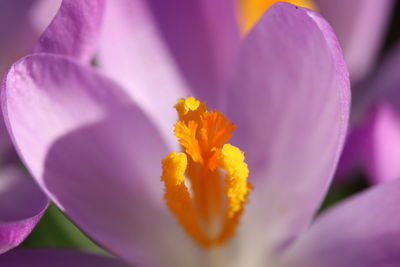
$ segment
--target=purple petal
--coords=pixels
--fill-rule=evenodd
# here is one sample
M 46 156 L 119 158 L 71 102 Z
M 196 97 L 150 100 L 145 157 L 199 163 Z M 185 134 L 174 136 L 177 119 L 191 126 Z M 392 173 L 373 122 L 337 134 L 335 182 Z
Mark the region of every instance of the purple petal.
M 0 3 L 0 72 L 1 75 L 15 60 L 31 51 L 40 34 L 51 20 L 55 13 L 56 6 L 61 0 L 48 0 L 2 0 Z
M 313 266 L 336 267 L 364 267 L 397 266 L 400 261 L 400 245 L 398 241 L 400 237 L 400 218 L 398 210 L 398 203 L 400 203 L 400 181 L 396 180 L 377 186 L 345 202 L 321 215 L 307 233 L 300 238 L 289 251 L 286 266 L 306 267 Z
M 371 98 L 372 105 L 378 106 L 384 104 L 376 123 L 373 137 L 374 149 L 370 154 L 375 159 L 374 162 L 367 162 L 367 168 L 371 167 L 376 171 L 371 173 L 372 177 L 375 182 L 385 181 L 400 178 L 400 170 L 399 165 L 400 161 L 398 152 L 400 147 L 400 80 L 399 72 L 400 64 L 400 43 L 396 48 L 387 56 L 382 67 L 378 72 L 374 81 L 370 85 L 369 91 L 372 96 Z
M 366 90 L 370 93 L 371 102 L 377 99 L 382 98 L 387 101 L 395 108 L 396 112 L 400 112 L 400 78 L 399 74 L 400 62 L 400 44 L 399 42 L 392 51 L 388 54 L 383 63 L 381 67 L 377 72 L 376 77 L 371 81 L 369 86 Z
M 4 121 L 2 114 L 0 113 L 0 160 L 0 164 L 2 164 L 7 163 L 9 154 L 15 154 L 14 151 L 14 149 L 8 134 Z
M 366 145 L 365 162 L 364 164 L 369 176 L 374 183 L 400 178 L 400 116 L 394 112 L 390 105 L 382 103 L 375 108 L 373 114 L 370 119 L 369 138 L 368 142 Z
M 99 61 L 100 68 L 109 76 L 121 84 L 138 104 L 161 128 L 161 132 L 166 133 L 171 143 L 176 144 L 172 134 L 172 126 L 176 120 L 176 115 L 171 111 L 178 98 L 185 97 L 192 94 L 186 87 L 184 82 L 158 30 L 152 15 L 144 1 L 117 0 L 107 2 L 106 13 L 102 29 L 102 37 L 100 42 Z
M 9 66 L 24 50 L 28 50 L 26 42 L 20 42 L 24 39 L 24 34 L 26 31 L 26 24 L 30 25 L 28 19 L 30 8 L 34 5 L 34 0 L 4 0 L 0 2 L 0 74 L 2 74 Z
M 37 29 L 38 34 L 42 34 L 44 31 L 50 24 L 54 18 L 60 8 L 61 4 L 63 0 L 35 0 L 35 5 L 32 10 L 30 15 L 28 16 L 30 17 L 32 26 Z M 41 36 L 37 36 L 38 39 Z
M 127 267 L 131 266 L 111 257 L 70 250 L 44 249 L 19 249 L 0 256 L 0 265 L 8 267 L 27 267 L 25 266 L 34 267 L 72 267 L 70 266 L 79 267 Z
M 30 52 L 34 46 L 40 34 L 48 25 L 56 12 L 61 0 L 1 0 L 0 5 L 0 78 L 14 61 Z M 0 114 L 0 161 L 3 163 L 9 160 L 15 160 L 15 154 L 6 129 L 5 128 L 2 114 Z
M 63 0 L 60 8 L 55 18 L 40 38 L 38 43 L 33 52 L 39 53 L 42 52 L 59 54 L 71 57 L 87 62 L 93 58 L 96 46 L 104 8 L 104 0 Z
M 344 147 L 338 166 L 334 181 L 340 183 L 345 181 L 352 175 L 361 171 L 363 167 L 365 153 L 367 149 L 367 145 L 370 141 L 370 130 L 372 125 L 369 121 L 368 123 L 364 123 L 355 125 L 350 125 L 352 126 L 349 130 Z
M 371 69 L 376 60 L 377 54 L 382 43 L 385 32 L 385 28 L 389 22 L 390 14 L 394 1 L 390 0 L 383 0 L 379 1 L 373 0 L 338 0 L 334 1 L 328 0 L 316 0 L 317 5 L 321 13 L 327 20 L 331 24 L 337 35 L 344 52 L 346 61 L 348 65 L 352 81 L 360 81 Z
M 23 174 L 20 170 L 12 167 L 5 167 L 3 166 L 0 173 L 0 254 L 5 252 L 19 245 L 30 233 L 42 216 L 48 204 L 48 200 L 39 189 L 32 179 Z
M 383 101 L 377 102 L 370 108 L 370 111 L 366 114 L 363 122 L 357 125 L 353 126 L 351 133 L 348 137 L 344 151 L 341 159 L 340 170 L 344 175 L 349 174 L 358 167 L 364 168 L 371 182 L 376 183 L 387 181 L 400 178 L 400 117 L 389 103 Z
M 234 1 L 228 0 L 203 0 L 197 1 L 175 0 L 171 0 L 167 3 L 163 0 L 150 0 L 149 5 L 155 17 L 158 26 L 182 74 L 190 86 L 194 91 L 196 96 L 203 100 L 207 100 L 209 105 L 214 106 L 218 95 L 218 91 L 226 80 L 226 71 L 231 64 L 239 43 L 239 34 L 235 14 Z
M 315 211 L 319 206 L 332 178 L 343 143 L 348 121 L 350 99 L 348 73 L 337 41 L 330 27 L 320 16 L 313 12 L 287 3 L 280 3 L 271 7 L 244 41 L 238 60 L 226 101 L 228 108 L 228 116 L 237 127 L 232 143 L 244 150 L 250 170 L 250 180 L 254 186 L 247 212 L 244 217 L 245 238 L 249 238 L 247 231 L 253 232 L 253 242 L 268 242 L 274 246 L 282 244 L 307 227 Z M 242 246 L 249 246 L 244 241 Z
M 42 187 L 68 216 L 74 220 L 84 231 L 109 250 L 135 263 L 181 266 L 190 266 L 193 259 L 202 264 L 196 257 L 198 249 L 193 242 L 185 235 L 173 216 L 168 212 L 163 199 L 163 187 L 160 181 L 161 171 L 161 160 L 168 152 L 164 143 L 149 119 L 126 96 L 122 90 L 91 69 L 80 66 L 70 60 L 53 55 L 34 55 L 26 58 L 14 65 L 6 77 L 4 92 L 5 100 L 4 109 L 9 129 L 16 146 L 29 169 Z

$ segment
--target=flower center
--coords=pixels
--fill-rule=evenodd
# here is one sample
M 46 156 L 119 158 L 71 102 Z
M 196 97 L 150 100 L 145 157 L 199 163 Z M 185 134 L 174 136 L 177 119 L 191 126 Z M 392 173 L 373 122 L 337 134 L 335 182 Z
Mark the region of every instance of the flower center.
M 247 180 L 249 172 L 248 167 L 244 160 L 244 153 L 238 148 L 226 143 L 230 138 L 235 127 L 223 114 L 215 110 L 208 111 L 205 103 L 191 97 L 180 99 L 175 107 L 178 113 L 179 119 L 174 126 L 174 133 L 182 147 L 183 151 L 179 153 L 173 152 L 162 160 L 162 175 L 161 179 L 165 185 L 165 191 L 164 198 L 169 209 L 173 213 L 188 235 L 204 247 L 209 247 L 222 244 L 233 236 L 237 227 L 251 188 Z
M 240 26 L 243 33 L 247 33 L 254 25 L 266 10 L 272 5 L 277 2 L 281 1 L 283 0 L 236 0 L 237 4 L 237 8 Z M 287 2 L 314 10 L 316 10 L 316 6 L 313 0 L 284 0 Z

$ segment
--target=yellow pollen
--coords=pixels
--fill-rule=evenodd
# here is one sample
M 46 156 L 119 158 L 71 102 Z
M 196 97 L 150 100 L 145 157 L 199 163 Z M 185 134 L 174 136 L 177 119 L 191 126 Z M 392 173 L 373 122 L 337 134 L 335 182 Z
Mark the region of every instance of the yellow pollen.
M 246 180 L 242 179 L 242 177 L 247 177 L 249 173 L 248 167 L 244 160 L 244 153 L 239 149 L 229 144 L 225 144 L 222 149 L 222 152 L 220 156 L 222 166 L 226 171 L 226 184 L 228 200 L 228 203 L 230 207 L 228 215 L 229 218 L 232 218 L 236 212 L 238 212 L 246 201 L 246 197 L 249 190 L 249 187 Z
M 189 97 L 184 100 L 184 102 L 185 106 L 191 111 L 195 111 L 200 105 L 200 101 L 196 99 L 193 97 Z
M 248 32 L 254 25 L 259 19 L 262 15 L 270 6 L 279 1 L 280 0 L 236 0 L 239 22 L 241 29 L 244 34 Z M 314 10 L 317 10 L 316 6 L 313 0 L 284 0 L 287 2 L 300 6 Z
M 188 235 L 204 247 L 209 247 L 223 244 L 233 236 L 239 224 L 251 187 L 247 180 L 249 173 L 248 167 L 244 160 L 244 153 L 238 148 L 227 143 L 231 137 L 235 127 L 223 114 L 215 110 L 209 111 L 204 103 L 192 97 L 179 99 L 175 107 L 178 113 L 179 119 L 174 126 L 174 133 L 184 151 L 179 153 L 173 152 L 162 160 L 162 180 L 165 186 L 164 198 L 169 209 L 173 213 Z

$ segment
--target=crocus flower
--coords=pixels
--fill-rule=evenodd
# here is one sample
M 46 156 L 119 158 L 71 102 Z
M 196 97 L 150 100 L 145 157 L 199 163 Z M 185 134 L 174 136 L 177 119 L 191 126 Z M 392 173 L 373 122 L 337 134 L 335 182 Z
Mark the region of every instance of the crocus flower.
M 32 230 L 43 214 L 48 204 L 47 198 L 41 191 L 33 180 L 24 172 L 20 166 L 20 162 L 16 157 L 2 118 L 0 113 L 0 225 L 0 254 L 5 252 L 19 245 Z M 61 1 L 27 0 L 2 0 L 0 3 L 0 76 L 17 59 L 29 53 L 39 37 L 41 33 L 50 22 L 51 17 L 56 13 L 55 5 Z
M 51 199 L 90 236 L 106 249 L 130 263 L 140 266 L 342 266 L 360 267 L 397 265 L 399 261 L 400 218 L 397 214 L 400 185 L 398 181 L 378 186 L 313 219 L 332 178 L 346 133 L 350 102 L 348 73 L 336 38 L 328 24 L 315 12 L 285 3 L 279 3 L 270 8 L 244 39 L 240 39 L 231 1 L 192 1 L 64 0 L 58 15 L 39 41 L 34 53 L 15 63 L 5 77 L 2 96 L 6 124 L 17 149 L 34 178 Z M 184 227 L 197 227 L 207 217 L 175 212 L 170 202 L 185 197 L 191 214 L 202 214 L 191 195 L 200 196 L 214 204 L 216 200 L 206 198 L 204 194 L 214 195 L 205 180 L 200 180 L 204 190 L 189 190 L 187 183 L 192 174 L 182 177 L 183 169 L 194 162 L 203 171 L 206 166 L 187 149 L 198 142 L 202 151 L 202 135 L 209 134 L 208 128 L 197 120 L 207 117 L 205 111 L 186 123 L 183 116 L 203 106 L 196 99 L 202 102 L 236 126 L 230 143 L 245 153 L 236 150 L 233 164 L 211 165 L 225 170 L 217 175 L 236 175 L 235 168 L 242 174 L 249 172 L 245 196 L 225 195 L 232 187 L 219 187 L 224 207 L 231 207 L 229 199 L 239 200 L 241 216 L 227 240 L 205 246 Z M 176 103 L 182 125 L 189 127 L 190 121 L 202 127 L 191 136 L 181 152 L 172 127 L 179 124 L 174 108 Z M 224 145 L 214 145 L 203 154 L 224 159 Z M 188 161 L 168 164 L 168 155 L 175 150 Z M 54 259 L 42 252 L 41 266 L 54 266 Z M 198 233 L 212 237 L 213 228 L 203 225 Z M 26 260 L 22 257 L 12 257 L 14 264 Z M 216 217 L 225 218 L 218 207 Z M 186 215 L 189 222 L 181 219 Z

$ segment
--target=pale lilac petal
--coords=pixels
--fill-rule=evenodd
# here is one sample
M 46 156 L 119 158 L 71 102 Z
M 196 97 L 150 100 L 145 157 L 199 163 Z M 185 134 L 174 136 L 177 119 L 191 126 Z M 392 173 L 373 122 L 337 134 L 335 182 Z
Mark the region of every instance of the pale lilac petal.
M 37 53 L 41 52 L 58 54 L 72 57 L 87 62 L 91 60 L 97 47 L 97 42 L 98 36 L 101 26 L 101 22 L 104 9 L 104 0 L 63 0 L 60 8 L 55 18 L 40 38 L 38 43 L 33 51 Z
M 98 61 L 99 66 L 104 73 L 122 85 L 142 109 L 155 121 L 171 144 L 177 143 L 172 134 L 172 126 L 176 119 L 176 115 L 171 111 L 178 98 L 185 97 L 191 94 L 179 72 L 178 67 L 171 56 L 166 45 L 161 36 L 151 13 L 144 1 L 118 0 L 107 1 L 107 6 L 102 31 Z
M 40 177 L 44 172 L 43 163 L 49 148 L 54 141 L 65 133 L 103 118 L 107 115 L 107 110 L 111 110 L 125 100 L 129 103 L 129 99 L 121 89 L 103 89 L 117 87 L 105 79 L 105 86 L 102 79 L 96 80 L 97 76 L 89 68 L 77 67 L 75 63 L 55 55 L 34 55 L 29 56 L 14 64 L 4 78 L 3 91 L 3 112 L 6 123 L 11 136 L 23 150 L 22 155 L 29 163 L 30 169 L 36 177 Z M 68 94 L 76 94 L 79 101 L 72 101 Z M 100 88 L 96 90 L 91 88 L 85 89 L 87 85 Z M 69 106 L 73 107 L 66 111 L 60 107 Z M 61 115 L 55 116 L 57 110 Z M 32 121 L 37 117 L 39 121 Z M 35 130 L 25 130 L 31 128 Z
M 73 61 L 53 55 L 36 55 L 28 57 L 14 65 L 6 77 L 3 96 L 5 100 L 3 108 L 10 133 L 19 152 L 33 175 L 42 187 L 68 216 L 73 220 L 89 235 L 107 249 L 124 258 L 136 263 L 178 266 L 191 266 L 192 259 L 201 266 L 202 262 L 197 257 L 199 248 L 185 235 L 173 216 L 168 211 L 163 199 L 163 186 L 160 180 L 161 172 L 161 160 L 169 152 L 161 138 L 149 119 L 132 103 L 123 90 L 89 68 L 78 65 Z
M 317 7 L 321 13 L 331 25 L 337 35 L 343 49 L 346 61 L 348 65 L 352 81 L 359 81 L 368 73 L 375 62 L 381 45 L 386 32 L 386 26 L 389 21 L 394 1 L 392 0 L 382 0 L 378 1 L 374 0 L 337 0 L 333 1 L 329 0 L 316 0 Z
M 398 208 L 400 201 L 400 179 L 373 187 L 369 190 L 322 214 L 306 233 L 290 248 L 286 258 L 287 263 L 281 266 L 300 267 L 320 266 L 329 267 L 385 267 L 398 266 L 400 259 L 400 245 L 398 241 L 400 237 L 400 219 Z
M 348 120 L 350 100 L 348 74 L 338 43 L 330 27 L 320 16 L 313 12 L 287 3 L 278 3 L 270 8 L 244 41 L 238 60 L 226 101 L 228 109 L 227 115 L 237 126 L 232 143 L 239 146 L 244 152 L 250 169 L 250 180 L 254 186 L 249 205 L 243 219 L 243 238 L 249 242 L 241 242 L 245 251 L 252 255 L 266 255 L 261 251 L 265 246 L 258 246 L 256 242 L 265 242 L 276 247 L 288 241 L 307 226 L 325 194 L 335 169 L 345 136 Z M 249 246 L 250 239 L 253 245 Z
M 26 175 L 20 170 L 13 167 L 2 166 L 0 174 L 0 254 L 1 254 L 19 245 L 30 233 L 42 216 L 48 204 L 48 200 L 38 187 L 33 180 Z
M 106 256 L 93 254 L 70 250 L 52 249 L 19 249 L 0 256 L 0 265 L 6 267 L 55 267 L 53 266 L 62 267 L 127 267 L 131 266 L 116 259 Z

